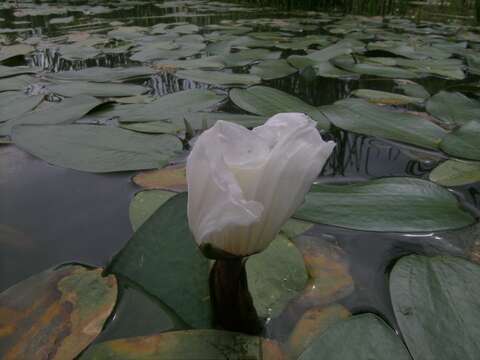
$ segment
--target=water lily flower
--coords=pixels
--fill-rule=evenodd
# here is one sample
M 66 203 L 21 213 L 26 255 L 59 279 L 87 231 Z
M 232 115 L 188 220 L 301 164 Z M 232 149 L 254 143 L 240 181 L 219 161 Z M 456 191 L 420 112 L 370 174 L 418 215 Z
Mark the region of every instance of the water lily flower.
M 276 236 L 282 226 L 302 203 L 314 180 L 318 176 L 336 144 L 331 141 L 323 141 L 316 127 L 316 123 L 303 113 L 281 113 L 272 117 L 263 125 L 250 130 L 240 125 L 223 121 L 219 121 L 211 128 L 199 136 L 187 161 L 188 203 L 188 217 L 190 229 L 203 252 L 210 257 L 244 257 L 263 251 Z

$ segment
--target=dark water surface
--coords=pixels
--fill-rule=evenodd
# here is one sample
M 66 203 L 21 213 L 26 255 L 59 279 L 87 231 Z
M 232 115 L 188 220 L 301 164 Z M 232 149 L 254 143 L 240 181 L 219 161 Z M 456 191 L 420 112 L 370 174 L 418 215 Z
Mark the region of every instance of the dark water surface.
M 0 291 L 32 275 L 60 263 L 73 261 L 102 266 L 125 244 L 132 234 L 128 213 L 129 202 L 138 189 L 131 181 L 131 172 L 106 175 L 91 174 L 50 165 L 27 154 L 13 145 L 0 145 Z M 465 256 L 471 252 L 476 227 L 451 232 L 422 234 L 396 234 L 364 232 L 317 225 L 308 233 L 342 250 L 355 283 L 355 291 L 340 302 L 355 312 L 370 311 L 381 314 L 395 327 L 395 323 L 388 294 L 387 271 L 395 259 L 410 252 L 427 254 L 446 253 Z M 326 136 L 338 142 L 335 151 L 324 170 L 321 181 L 363 179 L 391 176 L 409 176 L 424 177 L 444 158 L 439 154 L 380 139 L 336 130 Z M 314 105 L 325 105 L 346 97 L 353 89 L 366 88 L 390 91 L 394 83 L 387 79 L 338 80 L 321 78 L 311 80 L 297 74 L 284 79 L 268 82 L 268 85 L 291 93 Z M 141 294 L 134 288 L 126 286 L 125 301 L 117 310 L 125 315 L 113 317 L 112 325 L 101 338 L 112 338 L 134 333 L 138 335 L 176 327 L 168 319 L 143 326 L 148 319 L 158 319 L 150 315 L 159 304 Z M 83 25 L 87 16 L 71 24 L 79 30 L 97 28 L 101 31 L 111 30 L 110 21 L 121 20 L 129 25 L 150 26 L 160 22 L 184 21 L 184 17 L 173 16 L 183 9 L 159 8 L 149 3 L 91 17 L 91 25 Z M 128 65 L 133 63 L 123 54 L 75 63 L 61 60 L 48 49 L 28 59 L 27 63 L 39 66 L 50 71 L 77 69 L 92 66 L 111 66 Z M 0 28 L 31 27 L 36 34 L 61 35 L 63 30 L 47 21 L 57 15 L 28 17 L 29 25 L 15 23 L 12 9 L 0 10 Z M 185 89 L 204 85 L 177 79 L 172 74 L 160 74 L 147 81 L 152 94 L 163 95 Z M 214 24 L 222 20 L 254 17 L 256 13 L 227 12 L 210 16 L 188 17 L 188 21 L 199 25 Z M 480 187 L 478 184 L 454 189 L 464 205 L 475 210 L 480 207 Z M 456 83 L 436 78 L 426 78 L 418 81 L 432 93 Z M 272 333 L 279 337 L 288 332 L 288 321 L 273 327 Z M 132 306 L 138 310 L 134 319 L 127 317 Z M 288 17 L 289 14 L 270 12 L 271 17 Z M 242 112 L 231 104 L 225 104 L 226 109 Z M 305 310 L 299 304 L 294 313 L 298 314 Z M 78 1 L 76 5 L 89 3 Z M 135 319 L 138 325 L 131 325 Z

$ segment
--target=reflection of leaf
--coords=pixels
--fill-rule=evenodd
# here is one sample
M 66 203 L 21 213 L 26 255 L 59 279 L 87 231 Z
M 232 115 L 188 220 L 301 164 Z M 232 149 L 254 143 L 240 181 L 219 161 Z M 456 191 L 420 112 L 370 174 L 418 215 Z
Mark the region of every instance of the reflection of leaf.
M 395 264 L 390 277 L 390 292 L 395 315 L 405 340 L 415 360 L 427 359 L 446 360 L 456 359 L 477 360 L 480 353 L 480 326 L 478 320 L 480 316 L 480 266 L 459 258 L 444 256 L 430 257 L 411 255 L 401 259 Z
M 97 344 L 89 349 L 81 358 L 81 360 L 107 359 L 126 360 L 134 359 L 139 360 L 156 359 L 175 360 L 227 360 L 231 359 L 260 360 L 283 360 L 284 356 L 279 346 L 276 342 L 269 340 L 237 333 L 215 330 L 188 330 L 163 333 L 158 335 L 120 339 Z
M 114 276 L 101 277 L 101 269 L 90 270 L 78 265 L 68 265 L 55 270 L 48 270 L 23 281 L 0 294 L 0 346 L 2 359 L 38 359 L 40 354 L 47 354 L 52 359 L 73 359 L 99 334 L 106 320 L 113 309 L 117 294 L 117 285 Z

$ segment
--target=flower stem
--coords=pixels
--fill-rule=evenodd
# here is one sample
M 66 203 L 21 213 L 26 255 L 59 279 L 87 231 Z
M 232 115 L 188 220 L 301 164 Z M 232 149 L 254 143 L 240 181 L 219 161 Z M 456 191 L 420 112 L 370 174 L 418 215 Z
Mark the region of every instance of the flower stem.
M 262 327 L 248 289 L 248 283 L 245 268 L 246 258 L 234 258 L 232 259 L 217 259 L 210 273 L 210 290 L 215 320 L 217 324 L 227 330 L 241 332 L 249 334 L 260 334 Z

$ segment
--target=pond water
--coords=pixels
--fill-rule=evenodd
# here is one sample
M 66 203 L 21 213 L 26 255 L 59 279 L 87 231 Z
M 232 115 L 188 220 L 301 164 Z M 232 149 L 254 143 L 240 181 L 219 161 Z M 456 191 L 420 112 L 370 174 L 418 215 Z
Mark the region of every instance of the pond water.
M 342 38 L 361 40 L 368 44 L 383 40 L 384 50 L 370 50 L 363 55 L 368 59 L 389 57 L 399 50 L 403 59 L 417 58 L 397 49 L 393 51 L 391 42 L 398 41 L 418 49 L 427 44 L 440 44 L 435 51 L 446 51 L 452 59 L 478 56 L 480 36 L 466 27 L 428 23 L 421 24 L 395 19 L 394 27 L 376 18 L 345 18 L 338 15 L 289 13 L 268 9 L 260 11 L 240 5 L 199 1 L 147 2 L 127 1 L 18 2 L 18 8 L 7 2 L 0 6 L 0 47 L 17 42 L 32 45 L 36 50 L 4 60 L 2 65 L 36 67 L 44 78 L 28 85 L 29 94 L 48 94 L 48 74 L 94 67 L 134 67 L 143 62 L 131 59 L 134 47 L 141 43 L 141 36 L 151 36 L 151 29 L 158 29 L 157 36 L 165 33 L 157 24 L 184 26 L 184 22 L 197 25 L 198 29 L 185 29 L 184 35 L 201 34 L 212 43 L 229 41 L 256 32 L 258 41 L 277 41 L 278 37 L 305 39 L 314 36 L 329 38 L 326 44 L 317 39 L 302 49 L 288 44 L 280 55 L 283 60 L 292 55 L 304 55 Z M 0 145 L 0 291 L 43 270 L 62 263 L 76 262 L 103 267 L 125 245 L 133 233 L 129 218 L 129 203 L 140 188 L 130 180 L 135 172 L 124 171 L 108 174 L 96 174 L 52 165 L 10 144 Z M 351 230 L 333 226 L 316 224 L 303 235 L 318 238 L 317 251 L 335 252 L 337 260 L 344 263 L 353 280 L 355 290 L 342 293 L 329 301 L 343 305 L 353 313 L 372 312 L 379 314 L 398 330 L 388 292 L 388 272 L 395 260 L 406 254 L 450 254 L 478 260 L 478 228 L 476 224 L 460 230 L 418 233 L 395 233 Z M 338 145 L 317 182 L 322 183 L 336 182 L 340 183 L 394 176 L 409 176 L 428 179 L 429 173 L 449 156 L 444 153 L 378 137 L 346 131 L 335 127 L 324 133 L 324 137 L 335 140 Z M 305 68 L 283 78 L 262 81 L 262 85 L 281 90 L 315 106 L 329 105 L 349 97 L 355 89 L 368 89 L 398 93 L 394 78 L 362 73 L 343 77 L 311 75 L 312 68 Z M 163 314 L 159 302 L 131 284 L 122 288 L 124 300 L 100 340 L 136 335 L 143 335 L 181 326 L 165 318 L 160 322 L 152 313 Z M 179 77 L 167 67 L 178 60 L 173 56 L 163 62 L 148 59 L 142 63 L 155 69 L 155 74 L 139 77 L 128 82 L 148 87 L 148 95 L 163 96 L 188 89 L 214 89 L 224 94 L 229 87 Z M 412 79 L 432 95 L 446 89 L 458 89 L 459 85 L 470 84 L 469 94 L 473 100 L 478 96 L 478 68 L 463 62 L 461 67 L 465 74 L 463 78 L 449 74 L 453 68 L 446 65 L 435 74 L 435 64 L 422 65 L 422 75 Z M 267 330 L 269 336 L 280 339 L 286 338 L 301 314 L 314 305 L 307 301 L 294 303 L 280 318 L 274 319 Z M 469 184 L 450 188 L 462 205 L 478 218 L 480 206 L 480 183 Z M 108 112 L 112 105 L 107 105 L 105 116 L 94 113 L 79 122 L 117 125 Z M 227 100 L 216 110 L 241 114 L 248 113 Z M 231 67 L 228 72 L 248 75 L 253 60 L 248 65 Z M 424 105 L 410 103 L 400 109 L 425 113 Z M 205 57 L 211 47 L 185 56 L 191 59 Z M 430 47 L 419 59 L 430 59 Z M 240 42 L 234 52 L 248 48 Z M 182 164 L 185 153 L 175 160 Z M 353 51 L 339 51 L 338 57 Z M 188 150 L 188 141 L 183 141 L 184 150 Z M 439 62 L 446 57 L 433 55 Z M 92 54 L 101 47 L 105 51 Z M 416 38 L 407 40 L 403 34 Z M 343 71 L 355 73 L 344 66 Z

